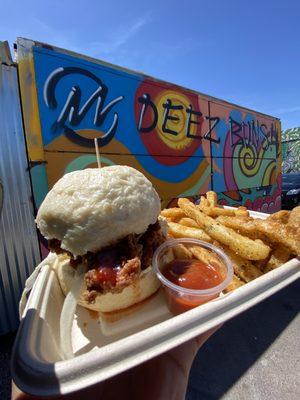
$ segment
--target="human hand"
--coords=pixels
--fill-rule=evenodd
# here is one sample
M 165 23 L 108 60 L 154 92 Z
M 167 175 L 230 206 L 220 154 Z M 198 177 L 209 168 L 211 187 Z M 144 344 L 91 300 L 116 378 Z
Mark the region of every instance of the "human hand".
M 201 347 L 220 326 L 218 326 L 193 339 L 161 355 L 149 360 L 144 363 L 122 373 L 114 377 L 93 386 L 71 394 L 52 397 L 51 399 L 60 400 L 75 400 L 90 399 L 95 400 L 102 399 L 109 400 L 122 398 L 122 400 L 133 400 L 137 399 L 150 400 L 179 400 L 184 399 L 189 377 L 189 373 L 195 356 Z M 12 387 L 12 400 L 36 400 L 41 397 L 27 395 L 19 390 L 13 382 Z

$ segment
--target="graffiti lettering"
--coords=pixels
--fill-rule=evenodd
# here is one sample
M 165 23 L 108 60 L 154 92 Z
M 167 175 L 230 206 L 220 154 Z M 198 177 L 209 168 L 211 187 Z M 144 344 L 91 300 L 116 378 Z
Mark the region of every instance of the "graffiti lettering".
M 267 130 L 267 126 L 264 124 L 259 124 L 259 121 L 255 121 L 239 122 L 230 117 L 229 120 L 230 128 L 229 132 L 230 136 L 230 143 L 232 147 L 235 146 L 234 138 L 238 138 L 238 140 L 242 143 L 244 147 L 248 147 L 250 145 L 254 145 L 256 148 L 260 143 L 263 149 L 264 150 L 268 150 L 269 145 L 277 143 L 276 142 L 277 133 L 274 129 L 272 124 L 269 133 Z
M 151 97 L 149 94 L 145 93 L 140 97 L 138 99 L 139 103 L 143 104 L 142 105 L 141 111 L 138 124 L 138 130 L 141 132 L 149 132 L 155 129 L 157 123 L 158 117 L 158 113 L 156 107 L 152 101 L 151 102 Z M 144 116 L 149 105 L 153 113 L 153 120 L 151 124 L 147 127 L 142 127 L 142 124 Z
M 266 124 L 260 124 L 258 120 L 244 121 L 240 122 L 230 117 L 228 118 L 229 127 L 229 138 L 231 147 L 234 147 L 237 142 L 241 143 L 245 147 L 252 145 L 255 147 L 261 145 L 264 151 L 272 144 L 276 144 L 277 133 L 272 124 L 269 132 Z M 203 139 L 216 144 L 220 143 L 221 139 L 216 137 L 216 129 L 221 120 L 219 116 L 205 116 L 199 111 L 194 110 L 191 104 L 184 110 L 187 117 L 183 119 L 186 121 L 185 136 L 189 138 L 201 140 Z M 151 98 L 150 94 L 145 93 L 138 98 L 138 102 L 142 105 L 139 114 L 137 128 L 140 133 L 147 133 L 153 131 L 157 126 L 159 119 L 159 110 Z M 169 126 L 167 122 L 174 121 L 172 122 L 180 121 L 180 117 L 172 112 L 185 109 L 182 104 L 174 104 L 171 99 L 167 99 L 162 105 L 163 109 L 161 130 L 165 133 L 175 136 L 179 133 Z M 192 125 L 200 125 L 198 118 L 203 116 L 209 123 L 209 128 L 203 136 L 199 134 L 195 134 L 191 132 Z M 213 131 L 215 135 L 212 137 Z
M 120 96 L 112 100 L 105 106 L 105 101 L 108 93 L 108 89 L 98 77 L 86 70 L 75 67 L 60 67 L 53 71 L 48 77 L 45 83 L 43 93 L 44 100 L 48 108 L 54 109 L 58 106 L 55 95 L 55 91 L 58 84 L 62 78 L 68 75 L 75 74 L 83 75 L 93 80 L 98 86 L 85 103 L 80 108 L 82 93 L 79 86 L 73 86 L 70 91 L 58 117 L 52 127 L 55 130 L 63 128 L 65 133 L 72 139 L 80 139 L 81 143 L 89 146 L 93 143 L 91 138 L 83 138 L 74 131 L 70 126 L 78 126 L 82 121 L 92 106 L 96 103 L 94 118 L 93 122 L 96 127 L 100 127 L 113 107 L 125 97 Z M 115 135 L 118 123 L 118 114 L 114 113 L 112 122 L 107 132 L 99 138 L 99 146 L 105 146 Z
M 242 136 L 238 134 L 242 131 L 242 124 L 241 124 L 230 117 L 229 119 L 230 129 L 230 143 L 232 147 L 234 146 L 233 137 L 236 136 L 240 139 L 243 140 Z
M 216 127 L 220 121 L 220 118 L 218 117 L 212 117 L 206 116 L 206 118 L 209 122 L 213 121 L 213 123 L 210 127 L 208 131 L 204 134 L 203 138 L 212 142 L 216 143 L 220 143 L 220 138 L 218 139 L 213 138 L 212 139 L 211 134 Z
M 144 93 L 141 97 L 138 98 L 138 101 L 142 106 L 139 113 L 137 128 L 141 133 L 145 133 L 153 131 L 156 127 L 158 122 L 158 113 L 157 106 L 152 102 L 151 97 L 148 93 Z M 172 114 L 172 111 L 178 111 L 184 109 L 183 105 L 179 104 L 174 104 L 171 99 L 167 99 L 165 103 L 162 104 L 163 110 L 162 124 L 161 128 L 163 132 L 174 136 L 178 135 L 178 132 L 168 126 L 168 121 L 180 121 L 180 118 L 176 115 Z M 199 117 L 203 116 L 201 112 L 192 109 L 192 105 L 190 105 L 185 111 L 187 115 L 186 122 L 186 128 L 185 133 L 186 137 L 191 138 L 202 139 L 201 135 L 193 135 L 191 132 L 191 128 L 192 124 L 199 125 L 199 123 L 193 116 Z M 148 112 L 148 118 L 146 118 L 146 114 L 149 107 L 151 114 L 151 118 Z
M 269 145 L 269 141 L 267 133 L 267 126 L 265 124 L 261 124 L 260 127 L 260 131 L 263 137 L 263 149 L 266 150 L 268 149 Z
M 202 139 L 203 138 L 199 135 L 194 135 L 190 133 L 190 129 L 192 123 L 193 124 L 199 125 L 199 123 L 197 120 L 193 119 L 192 120 L 192 115 L 198 116 L 201 117 L 202 115 L 202 113 L 198 111 L 196 111 L 192 109 L 192 105 L 190 104 L 186 111 L 188 113 L 187 126 L 187 132 L 186 136 L 190 138 Z
M 162 131 L 176 136 L 179 133 L 171 129 L 167 128 L 167 124 L 168 120 L 173 121 L 178 121 L 180 120 L 179 117 L 172 115 L 170 115 L 170 111 L 173 110 L 182 110 L 184 106 L 180 105 L 174 105 L 170 99 L 167 99 L 166 103 L 163 104 L 164 112 L 162 127 Z

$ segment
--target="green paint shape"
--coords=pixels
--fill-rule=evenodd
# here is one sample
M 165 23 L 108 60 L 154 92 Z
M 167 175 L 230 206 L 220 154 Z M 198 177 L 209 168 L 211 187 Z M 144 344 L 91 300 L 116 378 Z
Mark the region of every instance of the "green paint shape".
M 80 156 L 73 160 L 69 163 L 65 170 L 65 174 L 76 170 L 81 170 L 94 163 L 98 163 L 95 155 L 82 155 L 84 156 Z M 105 163 L 107 165 L 114 165 L 116 164 L 109 159 L 101 156 L 101 162 Z
M 210 165 L 208 165 L 206 169 L 202 175 L 201 176 L 198 182 L 191 188 L 184 192 L 179 195 L 182 197 L 188 197 L 198 195 L 202 186 L 203 185 L 210 174 Z

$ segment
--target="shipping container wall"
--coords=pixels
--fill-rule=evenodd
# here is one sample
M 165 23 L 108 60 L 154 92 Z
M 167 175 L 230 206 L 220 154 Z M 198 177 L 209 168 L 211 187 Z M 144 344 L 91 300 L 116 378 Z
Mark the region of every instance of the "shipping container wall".
M 126 164 L 137 168 L 151 180 L 160 194 L 163 206 L 169 206 L 175 203 L 177 197 L 187 196 L 195 200 L 209 189 L 217 191 L 224 204 L 246 203 L 249 208 L 268 211 L 280 210 L 280 120 L 172 84 L 160 81 L 145 75 L 36 42 L 18 39 L 18 57 L 22 99 L 36 205 L 38 207 L 48 190 L 64 173 L 77 169 L 97 166 L 94 148 L 94 136 L 99 140 L 102 165 Z
M 34 222 L 34 213 L 31 199 L 32 195 L 30 185 L 28 166 L 19 97 L 17 70 L 9 58 L 4 60 L 0 57 L 0 187 L 0 335 L 16 329 L 19 321 L 18 305 L 25 281 L 39 262 L 40 256 L 37 235 Z M 3 50 L 5 45 L 0 41 L 0 55 L 4 54 Z

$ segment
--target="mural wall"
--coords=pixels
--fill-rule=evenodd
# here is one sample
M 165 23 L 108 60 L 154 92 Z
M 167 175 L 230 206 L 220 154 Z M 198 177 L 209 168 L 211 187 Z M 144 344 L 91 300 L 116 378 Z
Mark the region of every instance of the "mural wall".
M 257 202 L 261 197 L 273 209 L 280 208 L 279 194 L 280 158 L 280 124 L 277 119 L 241 108 L 196 92 L 137 73 L 38 43 L 20 39 L 18 43 L 20 82 L 35 202 L 38 207 L 48 190 L 64 173 L 77 169 L 97 166 L 93 139 L 97 136 L 101 154 L 102 165 L 125 164 L 140 169 L 153 183 L 161 196 L 163 206 L 173 204 L 176 197 L 187 196 L 196 199 L 210 188 L 221 193 L 222 201 L 227 204 L 248 202 L 249 208 L 261 208 Z
M 282 173 L 293 173 L 300 172 L 300 127 L 289 129 L 282 132 Z

